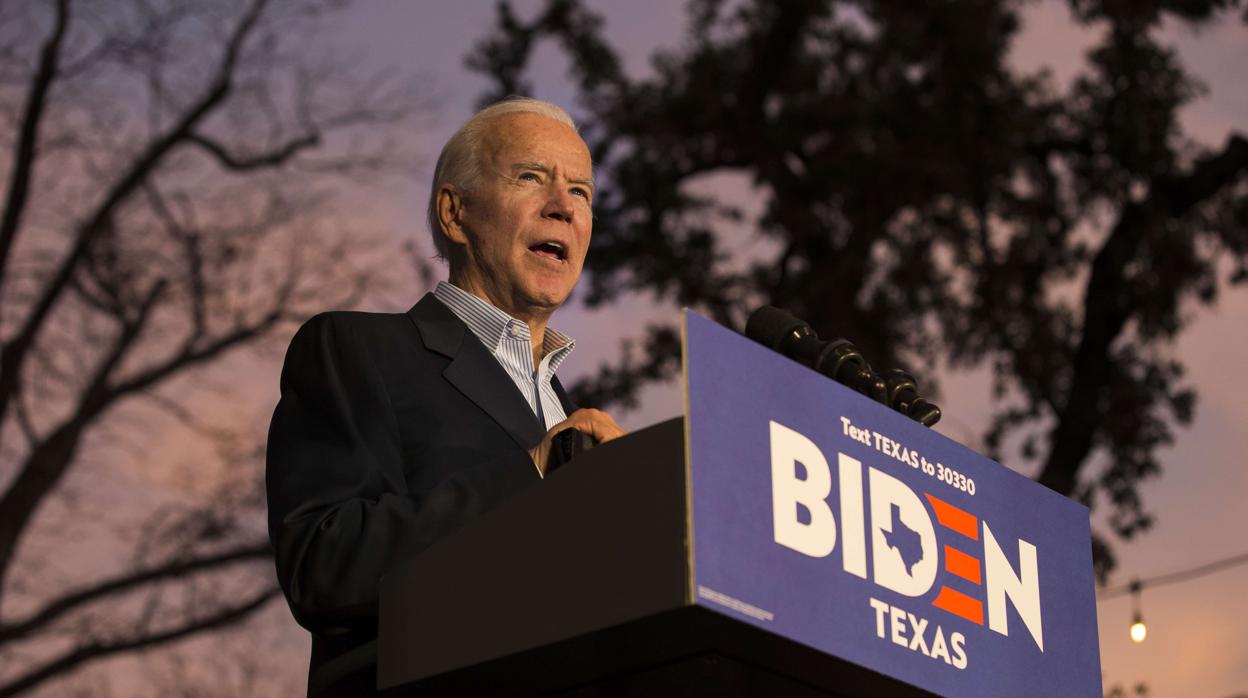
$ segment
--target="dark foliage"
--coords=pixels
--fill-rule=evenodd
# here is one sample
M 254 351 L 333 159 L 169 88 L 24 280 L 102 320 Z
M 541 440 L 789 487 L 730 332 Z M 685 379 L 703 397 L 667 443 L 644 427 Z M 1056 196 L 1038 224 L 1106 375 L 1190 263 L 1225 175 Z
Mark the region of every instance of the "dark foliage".
M 957 367 L 991 366 L 998 405 L 984 439 L 993 457 L 1009 459 L 1055 490 L 1094 505 L 1102 497 L 1110 503 L 1113 533 L 1128 538 L 1150 525 L 1137 485 L 1159 471 L 1158 452 L 1192 416 L 1195 398 L 1170 350 L 1194 303 L 1211 304 L 1227 282 L 1217 278 L 1220 263 L 1234 267 L 1230 283 L 1243 281 L 1248 263 L 1248 140 L 1237 134 L 1211 152 L 1183 135 L 1176 114 L 1201 88 L 1155 34 L 1167 14 L 1188 21 L 1237 21 L 1237 2 L 1071 0 L 1076 19 L 1106 29 L 1073 87 L 1059 91 L 1045 75 L 1019 75 L 1005 60 L 1019 28 L 1019 2 L 692 1 L 688 34 L 678 49 L 654 56 L 654 77 L 630 79 L 606 38 L 602 21 L 575 0 L 551 0 L 532 21 L 523 21 L 503 2 L 495 32 L 477 45 L 467 65 L 494 78 L 497 87 L 484 101 L 530 91 L 522 76 L 533 47 L 545 36 L 557 40 L 568 57 L 601 181 L 586 301 L 597 307 L 642 290 L 741 328 L 746 311 L 766 301 L 809 319 L 822 336 L 850 336 L 877 365 L 931 370 L 941 360 Z M 629 404 L 640 386 L 675 375 L 679 362 L 672 328 L 651 328 L 644 357 L 631 353 L 577 390 L 599 404 Z M 721 173 L 746 174 L 764 201 L 761 214 L 749 222 L 768 251 L 740 262 L 730 230 L 745 214 L 736 204 L 692 193 L 698 178 Z M 1113 565 L 1107 540 L 1097 538 L 1096 551 L 1102 577 Z

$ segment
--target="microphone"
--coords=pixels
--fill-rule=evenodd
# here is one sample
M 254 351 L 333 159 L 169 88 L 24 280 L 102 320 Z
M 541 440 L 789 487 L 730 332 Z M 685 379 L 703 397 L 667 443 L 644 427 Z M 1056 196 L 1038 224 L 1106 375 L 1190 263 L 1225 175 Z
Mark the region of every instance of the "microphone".
M 809 324 L 785 310 L 771 306 L 762 306 L 751 314 L 746 325 L 746 336 L 855 390 L 884 404 L 888 404 L 887 385 L 880 377 L 874 374 L 861 352 L 847 339 L 838 339 L 827 342 L 820 340 Z
M 875 373 L 857 348 L 846 339 L 821 341 L 809 324 L 785 310 L 771 306 L 762 306 L 751 314 L 747 321 L 746 336 L 855 390 L 931 428 L 941 417 L 941 408 L 918 395 L 916 378 L 901 369 L 889 369 L 881 375 Z
M 928 427 L 933 426 L 942 416 L 940 408 L 936 405 L 927 401 L 918 394 L 916 380 L 911 374 L 899 369 L 890 369 L 885 371 L 882 377 L 887 386 L 888 404 L 895 410 Z

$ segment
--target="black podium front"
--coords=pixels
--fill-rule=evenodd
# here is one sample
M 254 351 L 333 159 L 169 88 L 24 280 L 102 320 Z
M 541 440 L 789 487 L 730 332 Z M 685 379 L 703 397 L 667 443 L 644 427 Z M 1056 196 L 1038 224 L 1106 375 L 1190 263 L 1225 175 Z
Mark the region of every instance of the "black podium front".
M 593 696 L 612 695 L 753 696 L 926 696 L 932 694 L 694 604 L 691 540 L 691 502 L 682 419 L 674 419 L 594 449 L 505 505 L 383 578 L 381 587 L 378 685 L 389 695 Z

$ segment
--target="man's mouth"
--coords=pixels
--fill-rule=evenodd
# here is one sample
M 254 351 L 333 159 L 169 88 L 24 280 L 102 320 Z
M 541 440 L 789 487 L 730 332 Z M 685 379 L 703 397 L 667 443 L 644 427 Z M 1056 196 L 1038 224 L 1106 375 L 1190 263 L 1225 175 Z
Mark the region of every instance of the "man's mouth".
M 559 261 L 566 261 L 567 257 L 567 250 L 561 243 L 550 241 L 536 244 L 530 247 L 529 250 L 540 256 Z

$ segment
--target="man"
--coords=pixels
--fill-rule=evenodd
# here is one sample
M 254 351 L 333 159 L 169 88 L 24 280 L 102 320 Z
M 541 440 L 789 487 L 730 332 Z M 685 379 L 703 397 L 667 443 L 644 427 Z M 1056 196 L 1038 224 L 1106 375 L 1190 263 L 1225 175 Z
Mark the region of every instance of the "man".
M 547 326 L 552 313 L 567 300 L 579 277 L 591 236 L 593 183 L 590 154 L 567 114 L 553 104 L 513 98 L 476 113 L 447 143 L 438 161 L 429 203 L 429 221 L 439 255 L 449 260 L 450 277 L 405 314 L 325 313 L 310 319 L 293 338 L 282 373 L 282 390 L 269 435 L 267 482 L 270 536 L 274 546 L 278 576 L 295 619 L 313 634 L 309 695 L 353 695 L 373 687 L 378 583 L 383 573 L 543 478 L 553 434 L 570 427 L 605 442 L 624 434 L 610 417 L 596 410 L 574 410 L 553 372 L 575 345 L 571 339 Z

